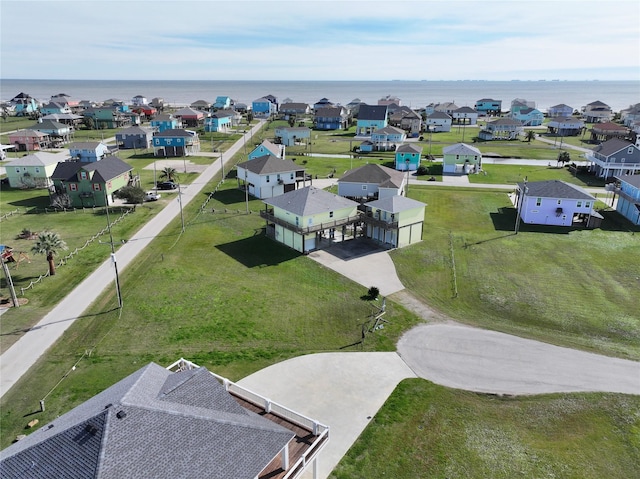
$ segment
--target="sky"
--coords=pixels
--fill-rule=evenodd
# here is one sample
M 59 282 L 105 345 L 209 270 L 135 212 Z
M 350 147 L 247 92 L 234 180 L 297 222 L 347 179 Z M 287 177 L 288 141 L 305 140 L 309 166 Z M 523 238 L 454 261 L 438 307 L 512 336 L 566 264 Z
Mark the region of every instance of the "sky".
M 636 0 L 506 0 L 410 0 L 286 0 L 130 0 L 126 1 L 98 0 L 0 0 L 0 79 L 179 80 L 522 80 L 556 79 L 565 80 L 640 80 L 640 3 Z

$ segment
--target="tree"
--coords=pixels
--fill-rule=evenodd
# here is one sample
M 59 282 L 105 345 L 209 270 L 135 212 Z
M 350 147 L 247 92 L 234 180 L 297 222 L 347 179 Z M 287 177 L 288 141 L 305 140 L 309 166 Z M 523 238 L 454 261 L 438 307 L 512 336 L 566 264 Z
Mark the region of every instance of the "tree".
M 562 163 L 562 165 L 571 161 L 569 152 L 565 151 L 562 152 L 558 154 L 557 162 L 558 164 Z
M 83 123 L 86 129 L 92 130 L 95 129 L 95 122 L 93 118 L 88 116 L 85 116 L 83 119 Z
M 176 169 L 171 167 L 165 167 L 160 174 L 160 178 L 165 179 L 168 181 L 176 181 L 178 178 L 178 174 Z
M 296 119 L 295 116 L 291 115 L 289 118 L 288 122 L 290 127 L 294 127 Z
M 114 196 L 117 198 L 126 200 L 129 203 L 134 204 L 143 203 L 145 196 L 145 191 L 141 188 L 137 186 L 125 186 L 114 192 Z
M 41 254 L 46 255 L 46 258 L 49 264 L 49 272 L 50 276 L 55 275 L 55 267 L 54 256 L 61 250 L 66 250 L 68 249 L 66 244 L 57 233 L 50 231 L 44 231 L 38 234 L 35 244 L 31 249 L 31 251 L 37 254 Z
M 526 141 L 529 143 L 536 138 L 536 134 L 535 131 L 531 130 L 527 130 L 525 137 Z

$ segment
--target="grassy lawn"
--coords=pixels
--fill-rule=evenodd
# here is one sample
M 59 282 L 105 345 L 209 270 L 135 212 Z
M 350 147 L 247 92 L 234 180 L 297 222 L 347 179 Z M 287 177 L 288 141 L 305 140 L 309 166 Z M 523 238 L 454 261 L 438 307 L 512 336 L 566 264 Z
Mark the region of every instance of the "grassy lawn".
M 575 175 L 569 171 L 568 167 L 556 167 L 553 161 L 550 166 L 546 165 L 513 165 L 491 164 L 483 164 L 482 168 L 484 173 L 468 176 L 470 183 L 501 184 L 515 184 L 523 181 L 525 176 L 529 182 L 549 180 L 559 180 L 585 187 L 597 187 L 604 186 L 604 181 L 593 175 L 586 173 L 579 173 Z
M 389 304 L 387 315 L 391 322 L 384 330 L 368 336 L 364 345 L 360 344 L 362 326 L 372 311 L 372 306 L 362 298 L 367 289 L 319 265 L 312 260 L 266 238 L 262 231 L 264 224 L 256 212 L 264 205 L 258 200 L 250 201 L 252 215 L 216 213 L 210 211 L 245 211 L 244 196 L 230 179 L 207 206 L 207 212 L 196 215 L 201 203 L 196 201 L 185 209 L 187 232 L 179 237 L 180 225 L 178 219 L 121 273 L 124 308 L 121 316 L 112 309 L 116 302 L 112 286 L 79 321 L 70 328 L 52 350 L 2 398 L 2 447 L 6 446 L 25 427 L 25 417 L 86 351 L 95 348 L 47 399 L 46 413 L 36 415 L 42 425 L 152 360 L 164 366 L 181 357 L 186 357 L 232 379 L 239 379 L 270 364 L 299 355 L 324 351 L 393 351 L 397 340 L 403 331 L 418 323 L 419 319 L 398 305 Z M 12 320 L 8 313 L 2 318 Z
M 640 360 L 640 321 L 637 298 L 640 264 L 637 253 L 640 249 L 640 228 L 634 227 L 615 212 L 601 211 L 605 218 L 601 229 L 586 230 L 523 225 L 518 235 L 514 235 L 515 212 L 505 192 L 483 192 L 472 190 L 432 188 L 415 186 L 410 189 L 410 196 L 427 204 L 423 242 L 391 253 L 403 284 L 421 299 L 461 322 L 554 343 L 632 359 Z M 456 282 L 454 286 L 451 253 L 453 248 Z
M 476 478 L 511 479 L 516 477 L 537 478 L 541 477 L 587 479 L 636 477 L 640 466 L 640 397 L 615 394 L 565 394 L 510 398 L 498 397 L 445 388 L 420 379 L 409 379 L 402 382 L 329 477 L 333 479 L 351 479 L 381 477 L 400 479 L 435 478 Z

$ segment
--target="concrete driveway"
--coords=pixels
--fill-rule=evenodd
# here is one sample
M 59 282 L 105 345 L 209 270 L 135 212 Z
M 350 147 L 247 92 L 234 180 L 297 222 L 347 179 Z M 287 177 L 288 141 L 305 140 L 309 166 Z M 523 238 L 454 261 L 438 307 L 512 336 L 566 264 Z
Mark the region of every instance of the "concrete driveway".
M 326 478 L 359 436 L 401 380 L 416 376 L 395 352 L 374 352 L 317 354 L 298 357 L 268 367 L 241 380 L 238 384 L 306 416 L 317 420 L 330 427 L 330 440 L 318 458 L 319 478 Z M 312 478 L 309 469 L 303 477 Z

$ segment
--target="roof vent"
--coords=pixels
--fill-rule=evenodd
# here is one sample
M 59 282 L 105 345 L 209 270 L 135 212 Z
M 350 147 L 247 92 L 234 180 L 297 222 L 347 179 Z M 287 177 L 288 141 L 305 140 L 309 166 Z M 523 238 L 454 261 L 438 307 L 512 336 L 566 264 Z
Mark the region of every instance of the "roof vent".
M 124 410 L 120 410 L 116 415 L 116 416 L 118 419 L 122 419 L 126 417 L 127 414 L 126 413 Z
M 95 435 L 96 434 L 98 430 L 95 426 L 91 424 L 87 424 L 85 427 L 85 431 L 90 434 L 93 435 Z
M 106 409 L 110 408 L 112 405 L 112 403 L 110 403 L 106 405 L 105 408 Z

